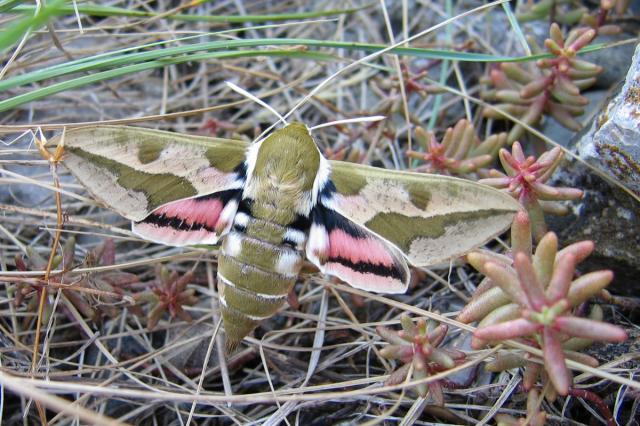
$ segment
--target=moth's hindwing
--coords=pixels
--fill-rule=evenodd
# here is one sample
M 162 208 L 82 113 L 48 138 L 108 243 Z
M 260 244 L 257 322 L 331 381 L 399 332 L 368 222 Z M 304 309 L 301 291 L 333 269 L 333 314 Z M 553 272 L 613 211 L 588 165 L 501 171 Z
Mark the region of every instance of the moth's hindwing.
M 96 199 L 125 217 L 135 221 L 141 221 L 158 208 L 177 200 L 193 198 L 217 192 L 242 188 L 245 178 L 243 168 L 247 144 L 245 142 L 185 135 L 162 131 L 120 126 L 94 126 L 68 130 L 64 136 L 65 152 L 63 163 Z
M 322 272 L 338 277 L 356 288 L 382 293 L 402 293 L 406 291 L 410 277 L 410 271 L 402 253 L 393 245 L 360 225 L 353 222 L 341 214 L 320 204 L 315 207 L 312 212 L 312 223 L 306 250 L 306 257 L 319 267 Z
M 493 188 L 466 180 L 444 176 L 395 171 L 336 161 L 332 161 L 331 183 L 327 184 L 320 195 L 320 204 L 338 213 L 383 239 L 401 251 L 414 266 L 424 266 L 436 264 L 461 255 L 493 238 L 508 228 L 520 206 L 512 197 Z
M 231 225 L 237 210 L 242 190 L 228 190 L 177 201 L 163 205 L 155 210 L 144 219 L 133 223 L 132 230 L 143 238 L 159 243 L 175 246 L 182 246 L 200 244 L 216 244 L 220 236 L 224 235 Z

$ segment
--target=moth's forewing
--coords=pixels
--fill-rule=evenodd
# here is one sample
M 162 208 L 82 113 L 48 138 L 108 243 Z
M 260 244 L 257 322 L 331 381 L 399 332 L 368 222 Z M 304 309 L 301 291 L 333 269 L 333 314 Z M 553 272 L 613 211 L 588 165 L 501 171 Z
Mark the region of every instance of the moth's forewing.
M 157 208 L 174 201 L 242 187 L 244 179 L 240 169 L 245 157 L 246 142 L 208 138 L 140 128 L 117 126 L 92 126 L 68 130 L 64 134 L 65 153 L 62 161 L 66 166 L 96 199 L 125 217 L 135 221 L 141 221 Z M 54 144 L 59 142 L 59 136 L 53 140 Z

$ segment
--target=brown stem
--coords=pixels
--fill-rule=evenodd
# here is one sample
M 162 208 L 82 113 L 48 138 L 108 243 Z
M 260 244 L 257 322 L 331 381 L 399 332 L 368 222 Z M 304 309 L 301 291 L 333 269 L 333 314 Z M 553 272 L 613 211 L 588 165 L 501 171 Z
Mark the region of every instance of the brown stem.
M 580 389 L 570 388 L 567 394 L 576 397 L 581 398 L 590 402 L 594 405 L 605 419 L 608 426 L 615 426 L 616 423 L 610 410 L 603 400 L 603 399 L 593 392 L 584 389 Z
M 40 151 L 48 154 L 48 159 L 50 162 L 53 179 L 53 183 L 56 190 L 55 194 L 56 210 L 57 208 L 56 217 L 57 227 L 54 238 L 44 277 L 45 282 L 49 281 L 55 257 L 60 240 L 63 223 L 63 218 L 59 179 L 56 172 L 56 168 L 58 159 L 51 154 L 47 152 L 42 142 Z M 39 300 L 36 330 L 32 355 L 31 373 L 33 374 L 36 370 L 38 358 L 38 350 L 40 343 L 40 337 L 44 311 L 47 294 L 47 286 L 43 286 Z M 40 419 L 43 425 L 48 425 L 45 411 L 39 401 L 36 401 L 36 407 L 38 411 Z
M 612 304 L 619 306 L 622 309 L 628 311 L 633 311 L 640 308 L 640 299 L 634 298 L 612 295 L 608 290 L 604 289 L 600 293 L 599 297 L 606 302 Z
M 57 212 L 57 229 L 54 235 L 54 239 L 52 247 L 45 272 L 44 279 L 45 283 L 49 281 L 52 268 L 55 257 L 60 240 L 61 234 L 62 222 L 63 222 L 61 198 L 60 193 L 56 191 L 55 196 Z M 46 285 L 42 287 L 41 296 L 39 301 L 38 314 L 38 318 L 36 326 L 36 333 L 34 341 L 34 345 L 31 370 L 35 371 L 37 360 L 38 351 L 43 313 L 47 294 L 47 287 Z M 54 176 L 54 186 L 56 189 L 60 189 L 59 180 L 55 171 L 55 165 L 52 165 L 52 172 Z
M 604 24 L 606 20 L 608 15 L 608 11 L 602 8 L 600 8 L 598 12 L 596 23 L 596 30 L 597 30 Z

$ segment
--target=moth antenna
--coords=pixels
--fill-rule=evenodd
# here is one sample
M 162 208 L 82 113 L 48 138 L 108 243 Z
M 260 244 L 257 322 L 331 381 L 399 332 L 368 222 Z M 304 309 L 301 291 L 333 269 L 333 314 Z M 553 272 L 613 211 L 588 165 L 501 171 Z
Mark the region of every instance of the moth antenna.
M 269 105 L 254 95 L 245 90 L 233 83 L 229 81 L 225 82 L 231 89 L 240 94 L 244 96 L 262 106 L 274 114 L 284 125 L 288 124 L 284 117 Z
M 380 121 L 386 119 L 386 116 L 369 116 L 367 117 L 362 117 L 346 119 L 333 121 L 314 126 L 308 129 L 311 131 L 321 128 L 342 124 L 356 123 L 363 122 L 373 122 Z

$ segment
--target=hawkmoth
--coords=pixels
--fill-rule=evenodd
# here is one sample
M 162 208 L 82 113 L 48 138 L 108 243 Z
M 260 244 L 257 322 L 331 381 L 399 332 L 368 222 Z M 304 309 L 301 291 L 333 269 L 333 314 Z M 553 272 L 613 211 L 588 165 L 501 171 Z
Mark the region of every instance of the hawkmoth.
M 64 137 L 64 164 L 96 199 L 132 221 L 132 230 L 144 239 L 175 246 L 221 243 L 218 262 L 217 283 L 228 348 L 233 348 L 263 320 L 273 315 L 285 303 L 306 258 L 324 273 L 335 276 L 357 288 L 380 293 L 403 293 L 411 280 L 409 265 L 425 266 L 448 260 L 484 243 L 506 229 L 519 206 L 509 195 L 486 186 L 457 178 L 389 170 L 324 159 L 305 124 L 293 123 L 252 144 L 235 140 L 215 139 L 124 126 L 95 126 L 68 130 Z

